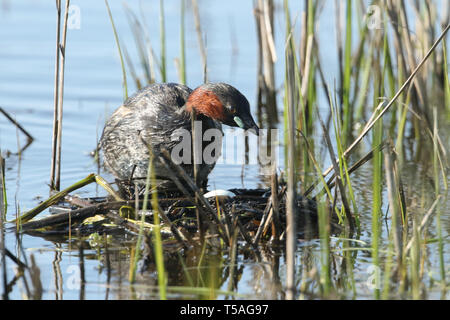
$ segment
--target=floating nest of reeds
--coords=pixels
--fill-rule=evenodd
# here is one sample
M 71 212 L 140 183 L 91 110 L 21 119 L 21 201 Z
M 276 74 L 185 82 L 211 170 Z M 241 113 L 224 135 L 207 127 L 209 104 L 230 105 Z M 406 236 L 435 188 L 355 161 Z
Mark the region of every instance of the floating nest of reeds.
M 95 234 L 124 234 L 148 236 L 159 231 L 163 238 L 187 247 L 194 246 L 206 239 L 220 239 L 229 246 L 237 238 L 256 248 L 260 241 L 273 240 L 278 243 L 284 239 L 286 227 L 286 210 L 287 196 L 285 183 L 279 183 L 275 173 L 272 179 L 271 187 L 266 189 L 243 189 L 217 190 L 207 193 L 198 188 L 191 177 L 178 165 L 172 163 L 167 152 L 163 152 L 159 159 L 164 164 L 171 167 L 177 174 L 172 176 L 172 181 L 176 187 L 174 192 L 162 191 L 154 180 L 152 184 L 157 187 L 152 190 L 144 190 L 143 194 L 131 189 L 126 192 L 127 187 L 124 181 L 118 181 L 119 193 L 99 175 L 92 174 L 71 186 L 53 195 L 33 209 L 25 213 L 15 220 L 17 229 L 23 232 L 48 237 L 83 237 Z M 315 200 L 297 196 L 294 202 L 294 212 L 296 224 L 296 231 L 299 238 L 311 238 L 318 235 L 318 208 Z M 80 198 L 69 194 L 90 183 L 95 183 L 103 187 L 111 196 L 100 198 Z M 328 221 L 320 225 L 330 225 L 330 232 L 339 230 L 338 219 L 332 206 L 322 206 L 324 216 Z M 32 219 L 46 208 L 50 208 L 51 215 L 40 219 Z
M 118 201 L 110 197 L 83 198 L 67 195 L 56 204 L 49 207 L 50 216 L 17 224 L 18 228 L 23 232 L 48 238 L 64 240 L 68 237 L 87 237 L 94 234 L 103 235 L 127 235 L 136 236 L 141 232 L 148 235 L 155 231 L 155 213 L 158 212 L 160 231 L 163 239 L 170 243 L 178 242 L 179 245 L 188 246 L 198 243 L 201 237 L 205 239 L 221 238 L 228 244 L 233 237 L 255 247 L 259 243 L 277 239 L 281 241 L 285 238 L 286 222 L 286 187 L 281 185 L 276 194 L 270 189 L 235 189 L 215 191 L 204 195 L 184 197 L 175 194 L 171 197 L 159 197 L 156 202 L 149 197 L 145 207 L 143 198 Z M 296 230 L 299 238 L 309 238 L 318 236 L 318 213 L 316 200 L 297 196 L 296 207 Z M 332 232 L 340 230 L 337 219 L 329 207 L 327 211 Z

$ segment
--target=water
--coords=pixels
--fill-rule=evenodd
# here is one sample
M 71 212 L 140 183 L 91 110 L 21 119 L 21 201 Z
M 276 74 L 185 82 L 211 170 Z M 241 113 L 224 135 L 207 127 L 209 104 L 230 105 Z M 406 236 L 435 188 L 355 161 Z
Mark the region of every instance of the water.
M 8 200 L 8 220 L 14 219 L 17 210 L 22 212 L 37 205 L 39 201 L 48 197 L 52 131 L 56 13 L 53 1 L 2 0 L 0 14 L 0 105 L 35 137 L 35 141 L 20 155 L 13 154 L 25 143 L 25 137 L 0 115 L 0 147 L 5 156 L 8 150 L 13 153 L 6 157 L 6 185 Z M 71 1 L 80 9 L 79 27 L 68 30 L 65 79 L 61 183 L 63 188 L 98 170 L 90 153 L 94 149 L 106 118 L 123 100 L 122 77 L 119 59 L 109 18 L 103 1 Z M 6 236 L 6 247 L 21 258 L 30 261 L 30 254 L 34 255 L 44 290 L 43 299 L 90 299 L 153 298 L 158 297 L 149 283 L 156 284 L 154 274 L 139 275 L 146 280 L 146 286 L 136 286 L 132 293 L 127 286 L 128 270 L 127 254 L 120 243 L 111 253 L 113 273 L 108 275 L 104 255 L 98 255 L 95 245 L 84 251 L 85 284 L 82 291 L 77 281 L 79 274 L 79 252 L 75 245 L 42 238 L 8 232 Z M 257 72 L 257 42 L 251 1 L 200 1 L 201 26 L 206 33 L 209 80 L 229 83 L 238 88 L 254 106 L 256 100 Z M 271 265 L 276 261 L 269 258 L 258 263 L 239 255 L 238 262 L 242 268 L 238 293 L 249 298 L 276 298 L 272 290 L 278 285 L 272 276 Z M 250 188 L 266 186 L 258 167 L 250 165 L 244 168 L 245 176 L 241 179 L 242 165 L 218 164 L 210 177 L 210 185 L 221 189 L 245 187 Z M 370 247 L 371 221 L 371 167 L 367 164 L 352 177 L 361 216 L 363 247 Z M 178 82 L 174 61 L 179 55 L 179 1 L 165 1 L 168 81 Z M 202 82 L 203 73 L 191 8 L 187 7 L 186 23 L 187 79 L 189 87 L 195 87 Z M 321 18 L 319 40 L 327 80 L 332 82 L 337 76 L 335 38 L 333 20 Z M 140 9 L 146 18 L 153 48 L 159 53 L 159 32 L 158 3 L 154 1 L 128 1 L 130 7 L 136 12 Z M 133 59 L 137 59 L 135 46 L 121 1 L 109 1 L 121 42 Z M 370 276 L 371 257 L 367 251 L 361 251 L 356 258 L 355 270 L 358 298 L 371 298 L 373 293 L 367 282 Z M 278 87 L 283 83 L 284 38 L 281 34 L 275 38 L 277 51 L 276 76 Z M 437 244 L 429 245 L 430 272 L 438 279 Z M 416 164 L 412 164 L 405 179 L 413 183 L 425 180 L 418 172 Z M 81 196 L 104 195 L 104 191 L 91 184 L 78 192 Z M 444 236 L 448 245 L 450 230 L 449 203 L 443 215 Z M 319 251 L 319 241 L 299 242 L 299 254 L 306 250 Z M 20 284 L 13 287 L 10 297 L 19 300 L 25 288 Z M 409 200 L 420 202 L 421 189 L 410 188 Z M 274 22 L 279 30 L 285 30 L 281 7 Z M 185 281 L 173 276 L 168 278 L 172 285 L 183 285 Z M 324 7 L 323 17 L 333 14 L 333 5 Z M 12 263 L 8 261 L 8 279 L 12 278 L 14 272 Z M 129 95 L 137 89 L 129 76 Z M 294 14 L 300 10 L 298 4 L 292 2 L 291 9 Z M 338 248 L 342 245 L 336 239 L 331 242 Z M 170 296 L 176 298 L 185 297 L 178 292 Z M 386 228 L 383 228 L 383 241 L 387 241 Z M 111 181 L 111 176 L 102 171 L 102 176 Z M 284 266 L 284 257 L 279 257 L 279 265 Z M 279 272 L 282 279 L 285 273 L 283 266 Z M 432 297 L 439 297 L 439 292 L 431 293 Z M 228 282 L 220 287 L 226 291 Z M 16 244 L 20 241 L 24 253 Z M 444 259 L 449 260 L 448 248 Z M 298 265 L 304 264 L 299 255 Z M 293 23 L 300 23 L 297 15 Z

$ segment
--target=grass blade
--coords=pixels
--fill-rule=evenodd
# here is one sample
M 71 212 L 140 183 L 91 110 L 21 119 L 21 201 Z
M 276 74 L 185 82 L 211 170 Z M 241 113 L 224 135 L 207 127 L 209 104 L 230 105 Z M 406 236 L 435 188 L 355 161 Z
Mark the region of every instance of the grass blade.
M 107 0 L 105 0 L 105 5 L 106 5 L 109 17 L 112 27 L 120 59 L 122 71 L 123 87 L 124 92 L 123 99 L 124 101 L 128 99 L 128 90 L 126 72 L 125 65 L 123 57 L 119 39 L 117 31 L 114 22 L 110 8 Z

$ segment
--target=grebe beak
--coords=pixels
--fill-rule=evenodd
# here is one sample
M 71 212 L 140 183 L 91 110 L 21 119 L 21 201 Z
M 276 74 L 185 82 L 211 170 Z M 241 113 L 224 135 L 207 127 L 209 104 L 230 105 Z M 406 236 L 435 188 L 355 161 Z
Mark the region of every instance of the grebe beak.
M 244 129 L 244 124 L 241 119 L 242 118 L 240 118 L 236 116 L 233 118 L 235 122 L 240 128 Z
M 241 128 L 245 130 L 251 130 L 255 135 L 259 136 L 259 128 L 251 116 L 249 117 L 244 118 L 244 120 L 239 117 L 235 116 L 234 119 L 235 123 Z

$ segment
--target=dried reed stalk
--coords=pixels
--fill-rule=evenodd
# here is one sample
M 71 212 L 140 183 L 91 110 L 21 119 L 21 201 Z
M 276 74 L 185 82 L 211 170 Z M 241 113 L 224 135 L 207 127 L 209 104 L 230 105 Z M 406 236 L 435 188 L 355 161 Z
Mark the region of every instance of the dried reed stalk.
M 193 9 L 195 25 L 199 47 L 200 53 L 201 55 L 204 74 L 204 83 L 208 82 L 207 69 L 207 56 L 205 46 L 203 39 L 203 35 L 201 27 L 200 17 L 198 5 L 197 0 L 191 0 Z
M 2 300 L 8 300 L 7 283 L 6 253 L 4 227 L 4 218 L 6 215 L 6 193 L 4 189 L 5 185 L 4 177 L 5 169 L 5 162 L 3 158 L 0 153 L 0 255 L 1 259 L 0 260 L 2 272 L 2 281 L 4 293 L 3 291 L 2 296 Z
M 273 0 L 258 0 L 254 10 L 258 40 L 258 87 L 257 102 L 259 118 L 261 119 L 262 112 L 261 107 L 263 106 L 266 110 L 269 125 L 274 125 L 278 120 L 278 116 L 276 100 L 275 72 L 274 68 L 274 64 L 277 60 L 274 38 L 273 28 L 274 8 Z
M 32 135 L 26 130 L 25 130 L 23 126 L 22 126 L 10 115 L 1 107 L 0 108 L 0 112 L 12 123 L 23 133 L 27 136 L 29 142 L 33 141 L 34 139 Z
M 288 127 L 288 170 L 287 189 L 286 212 L 286 261 L 287 267 L 286 284 L 287 290 L 286 295 L 286 299 L 291 300 L 295 299 L 295 263 L 296 241 L 296 224 L 295 220 L 296 208 L 296 178 L 295 174 L 296 152 L 295 153 L 296 147 L 295 141 L 296 133 L 296 121 L 294 100 L 295 76 L 292 69 L 287 70 L 287 85 Z M 293 55 L 292 49 L 287 51 L 287 60 L 292 62 L 288 65 L 292 65 Z
M 448 24 L 439 37 L 434 43 L 427 53 L 413 71 L 408 78 L 390 101 L 385 106 L 375 118 L 376 111 L 383 106 L 383 102 L 378 106 L 372 115 L 371 120 L 368 121 L 364 129 L 348 148 L 344 151 L 343 156 L 347 157 L 350 153 L 360 142 L 371 129 L 374 125 L 389 109 L 410 84 L 418 72 L 434 51 L 437 46 L 441 41 L 444 37 L 450 28 L 450 24 Z M 329 174 L 333 168 L 331 165 L 328 169 L 323 172 L 323 177 Z
M 60 187 L 61 155 L 62 122 L 63 112 L 64 75 L 66 40 L 70 0 L 66 0 L 65 12 L 62 41 L 61 43 L 60 41 L 61 8 L 61 0 L 57 0 L 57 37 L 55 71 L 54 107 L 53 131 L 52 144 L 52 159 L 51 164 L 50 185 L 51 189 L 59 191 Z

